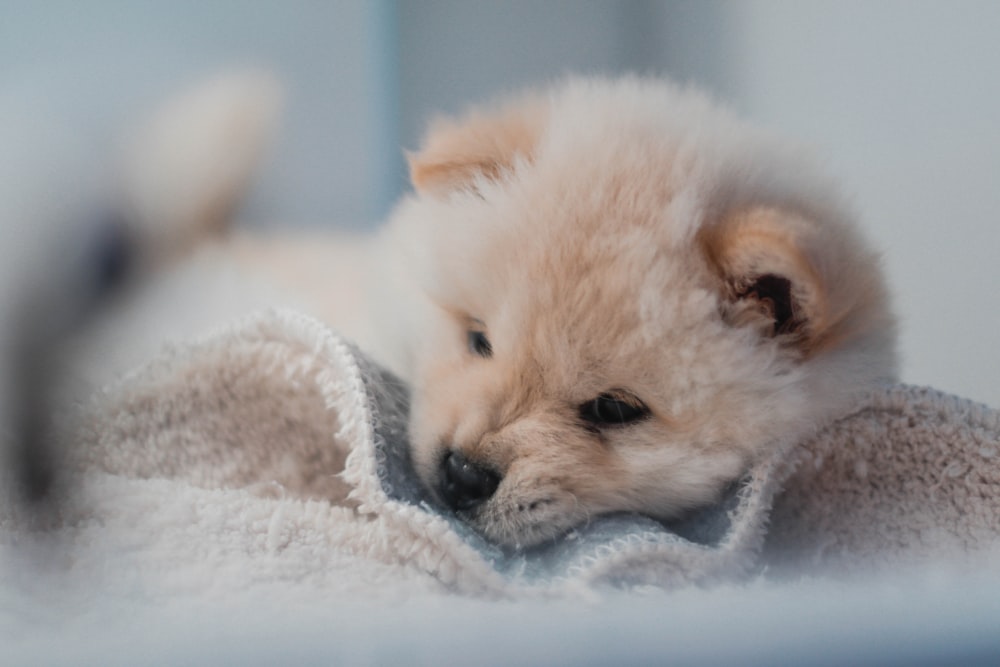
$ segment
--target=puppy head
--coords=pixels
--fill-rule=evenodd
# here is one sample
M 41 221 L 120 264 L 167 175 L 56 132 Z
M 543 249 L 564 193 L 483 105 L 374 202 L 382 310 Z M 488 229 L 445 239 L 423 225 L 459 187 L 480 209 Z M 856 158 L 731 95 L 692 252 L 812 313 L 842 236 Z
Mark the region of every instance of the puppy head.
M 400 207 L 392 227 L 402 258 L 427 298 L 415 349 L 414 398 L 411 432 L 415 464 L 427 487 L 487 536 L 503 544 L 525 546 L 552 537 L 598 513 L 634 510 L 666 519 L 713 500 L 768 449 L 795 440 L 845 409 L 852 395 L 893 372 L 892 322 L 876 257 L 867 249 L 834 197 L 797 153 L 739 123 L 699 96 L 651 81 L 574 81 L 550 94 L 436 127 L 410 166 L 417 193 Z

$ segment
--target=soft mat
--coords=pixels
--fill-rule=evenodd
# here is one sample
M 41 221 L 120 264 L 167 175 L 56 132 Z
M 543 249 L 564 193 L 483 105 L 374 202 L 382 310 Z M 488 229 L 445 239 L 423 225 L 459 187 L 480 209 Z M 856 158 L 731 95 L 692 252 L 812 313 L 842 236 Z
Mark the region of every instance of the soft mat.
M 671 525 L 634 515 L 601 516 L 554 541 L 528 550 L 502 550 L 429 501 L 411 469 L 406 441 L 407 393 L 403 385 L 322 324 L 292 311 L 268 311 L 181 347 L 172 347 L 86 404 L 68 439 L 73 484 L 47 531 L 9 502 L 0 509 L 0 548 L 11 563 L 44 542 L 63 556 L 55 568 L 86 579 L 116 571 L 114 578 L 163 596 L 304 585 L 337 593 L 354 590 L 396 596 L 408 590 L 448 590 L 487 595 L 564 594 L 607 586 L 653 585 L 665 588 L 743 580 L 761 574 L 837 574 L 996 554 L 1000 523 L 1000 415 L 991 409 L 928 389 L 900 386 L 885 388 L 807 442 L 759 463 L 715 505 Z

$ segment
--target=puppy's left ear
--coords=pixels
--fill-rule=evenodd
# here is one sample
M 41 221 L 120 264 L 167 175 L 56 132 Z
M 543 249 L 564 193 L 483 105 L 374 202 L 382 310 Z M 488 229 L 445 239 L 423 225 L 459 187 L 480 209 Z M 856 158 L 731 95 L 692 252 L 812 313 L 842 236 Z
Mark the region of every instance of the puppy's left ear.
M 723 316 L 734 326 L 756 326 L 761 334 L 799 351 L 803 357 L 809 357 L 852 340 L 880 324 L 888 310 L 877 257 L 865 248 L 852 229 L 844 225 L 823 224 L 791 211 L 768 207 L 756 207 L 730 213 L 717 222 L 702 229 L 698 237 L 707 258 L 719 277 L 723 296 Z
M 497 180 L 506 172 L 514 168 L 519 160 L 530 161 L 545 121 L 544 107 L 540 98 L 528 98 L 514 102 L 493 113 L 473 112 L 459 120 L 439 120 L 431 125 L 421 148 L 417 153 L 408 155 L 411 180 L 418 192 L 439 195 L 462 189 L 474 189 L 480 179 Z

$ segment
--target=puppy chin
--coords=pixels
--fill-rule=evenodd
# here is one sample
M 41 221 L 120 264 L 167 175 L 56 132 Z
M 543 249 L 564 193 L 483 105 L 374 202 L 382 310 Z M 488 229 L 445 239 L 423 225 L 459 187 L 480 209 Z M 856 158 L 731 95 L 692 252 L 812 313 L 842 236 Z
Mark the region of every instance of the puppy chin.
M 528 548 L 559 537 L 587 520 L 587 514 L 581 511 L 580 505 L 572 495 L 553 489 L 551 494 L 541 489 L 533 489 L 529 495 L 520 495 L 500 490 L 493 498 L 471 511 L 459 511 L 458 515 L 485 538 L 501 546 L 516 549 Z
M 489 540 L 501 546 L 517 550 L 529 548 L 558 538 L 585 521 L 584 517 L 578 517 L 556 511 L 541 513 L 535 516 L 519 516 L 511 517 L 510 512 L 484 507 L 479 516 L 471 517 L 469 523 L 481 534 Z

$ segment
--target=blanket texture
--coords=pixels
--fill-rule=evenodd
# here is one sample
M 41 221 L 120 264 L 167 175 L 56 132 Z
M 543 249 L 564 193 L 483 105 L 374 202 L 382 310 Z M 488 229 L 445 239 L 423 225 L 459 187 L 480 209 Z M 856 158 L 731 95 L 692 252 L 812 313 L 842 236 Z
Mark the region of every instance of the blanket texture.
M 894 385 L 874 393 L 853 412 L 796 447 L 773 452 L 730 489 L 720 503 L 669 525 L 636 514 L 598 517 L 557 540 L 526 550 L 503 550 L 489 543 L 426 496 L 411 467 L 406 440 L 407 394 L 405 386 L 319 322 L 289 311 L 268 311 L 164 354 L 101 392 L 72 422 L 69 495 L 56 507 L 55 528 L 41 532 L 15 503 L 0 506 L 0 549 L 8 563 L 58 543 L 58 568 L 72 575 L 132 583 L 166 596 L 285 586 L 386 592 L 389 596 L 428 590 L 507 596 L 582 592 L 606 585 L 676 587 L 744 580 L 758 575 L 841 574 L 883 570 L 955 558 L 978 559 L 997 554 L 1000 529 L 1000 412 L 928 389 Z

